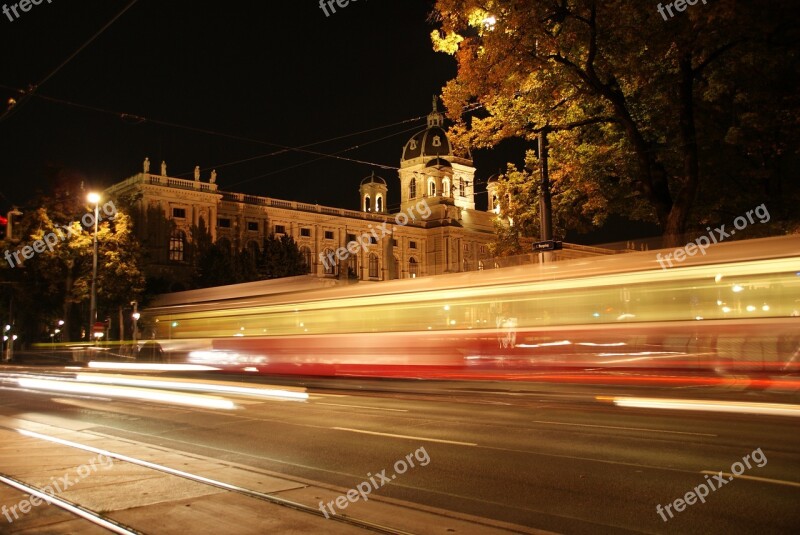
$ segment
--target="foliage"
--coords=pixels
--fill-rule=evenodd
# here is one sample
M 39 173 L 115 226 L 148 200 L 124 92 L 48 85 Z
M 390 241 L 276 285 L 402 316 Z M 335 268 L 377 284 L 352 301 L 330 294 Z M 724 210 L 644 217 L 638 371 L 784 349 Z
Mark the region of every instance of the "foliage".
M 798 163 L 798 88 L 797 11 L 791 0 L 775 0 L 768 9 L 753 0 L 733 3 L 695 4 L 666 22 L 651 3 L 622 0 L 437 0 L 434 17 L 439 27 L 433 35 L 434 48 L 456 56 L 459 75 L 444 88 L 443 99 L 455 124 L 450 133 L 456 143 L 473 148 L 489 148 L 512 136 L 533 141 L 540 131 L 549 131 L 554 212 L 572 229 L 601 225 L 610 213 L 622 214 L 631 219 L 659 223 L 667 244 L 682 243 L 685 232 L 720 222 L 764 202 L 783 219 L 798 219 L 792 208 L 800 198 L 800 186 L 792 179 L 791 168 Z M 537 156 L 531 150 L 525 159 L 533 164 Z M 524 221 L 518 212 L 510 216 Z

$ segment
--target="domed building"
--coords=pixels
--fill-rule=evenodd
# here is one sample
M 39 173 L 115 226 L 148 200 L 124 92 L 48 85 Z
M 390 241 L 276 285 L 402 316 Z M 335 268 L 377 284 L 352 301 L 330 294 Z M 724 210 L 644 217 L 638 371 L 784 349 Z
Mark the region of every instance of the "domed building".
M 147 269 L 150 274 L 169 276 L 192 263 L 186 255 L 192 227 L 204 225 L 209 230 L 212 240 L 233 250 L 248 250 L 254 255 L 263 249 L 264 241 L 269 235 L 288 235 L 294 238 L 303 254 L 309 274 L 333 278 L 357 278 L 364 281 L 378 281 L 481 269 L 488 256 L 488 245 L 494 238 L 493 213 L 475 210 L 474 169 L 471 159 L 457 155 L 443 127 L 444 120 L 434 97 L 432 110 L 427 119 L 427 127 L 411 137 L 402 149 L 399 172 L 401 204 L 398 212 L 388 213 L 389 185 L 385 179 L 372 173 L 359 182 L 359 211 L 219 190 L 216 171 L 212 172 L 208 181 L 201 180 L 199 167 L 195 168 L 194 181 L 166 176 L 166 163 L 162 163 L 160 175 L 152 172 L 147 158 L 141 172 L 107 189 L 108 198 L 137 198 L 137 229 L 152 261 Z M 159 232 L 152 230 L 157 221 L 165 220 L 167 224 L 158 223 Z

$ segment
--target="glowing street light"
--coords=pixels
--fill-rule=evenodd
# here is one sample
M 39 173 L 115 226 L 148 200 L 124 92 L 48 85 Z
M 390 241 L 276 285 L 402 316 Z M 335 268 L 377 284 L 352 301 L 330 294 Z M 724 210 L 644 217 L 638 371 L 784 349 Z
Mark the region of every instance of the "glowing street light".
M 98 259 L 98 237 L 99 203 L 101 199 L 98 193 L 90 192 L 87 197 L 88 202 L 94 204 L 94 224 L 93 247 L 93 264 L 91 285 L 90 308 L 90 317 L 89 332 L 91 333 L 97 319 L 96 300 L 96 286 Z

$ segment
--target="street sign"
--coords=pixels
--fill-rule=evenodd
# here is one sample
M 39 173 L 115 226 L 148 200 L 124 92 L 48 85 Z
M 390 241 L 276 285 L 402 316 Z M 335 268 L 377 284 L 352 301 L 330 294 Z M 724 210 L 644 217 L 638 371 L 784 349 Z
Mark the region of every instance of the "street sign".
M 552 240 L 546 240 L 548 241 L 533 242 L 533 252 L 539 252 L 548 251 L 561 250 L 564 242 Z
M 106 324 L 103 322 L 95 322 L 92 329 L 93 333 L 103 333 L 105 332 Z

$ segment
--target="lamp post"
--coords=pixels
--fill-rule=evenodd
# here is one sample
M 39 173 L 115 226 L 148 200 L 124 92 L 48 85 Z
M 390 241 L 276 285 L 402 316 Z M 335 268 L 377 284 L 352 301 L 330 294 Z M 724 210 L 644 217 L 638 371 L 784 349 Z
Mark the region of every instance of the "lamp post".
M 100 195 L 96 193 L 89 193 L 87 198 L 89 202 L 95 204 L 94 215 L 93 255 L 93 264 L 91 284 L 90 307 L 90 315 L 89 334 L 90 340 L 93 335 L 94 325 L 97 319 L 96 302 L 96 286 L 98 259 L 98 223 Z

